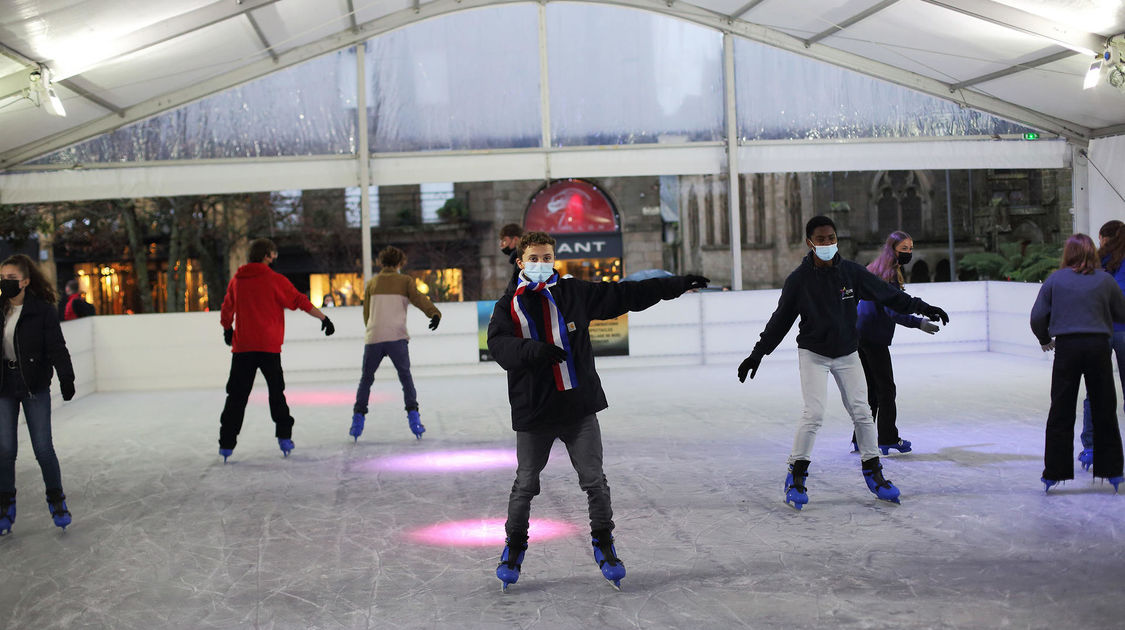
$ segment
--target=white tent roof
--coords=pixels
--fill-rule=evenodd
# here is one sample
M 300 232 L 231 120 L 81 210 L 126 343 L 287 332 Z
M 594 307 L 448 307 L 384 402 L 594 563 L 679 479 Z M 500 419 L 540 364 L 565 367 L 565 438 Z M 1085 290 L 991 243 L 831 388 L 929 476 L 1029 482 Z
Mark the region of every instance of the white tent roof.
M 501 0 L 160 0 L 0 0 L 0 170 L 416 21 L 467 9 L 506 3 Z M 670 15 L 843 67 L 1053 133 L 1082 146 L 1094 138 L 1125 133 L 1125 93 L 1105 84 L 1083 91 L 1081 83 L 1095 52 L 1103 51 L 1107 39 L 1125 31 L 1125 4 L 1120 0 L 826 0 L 796 3 L 791 0 L 615 0 L 606 3 Z M 20 97 L 32 72 L 46 67 L 66 108 L 66 117 L 49 116 Z

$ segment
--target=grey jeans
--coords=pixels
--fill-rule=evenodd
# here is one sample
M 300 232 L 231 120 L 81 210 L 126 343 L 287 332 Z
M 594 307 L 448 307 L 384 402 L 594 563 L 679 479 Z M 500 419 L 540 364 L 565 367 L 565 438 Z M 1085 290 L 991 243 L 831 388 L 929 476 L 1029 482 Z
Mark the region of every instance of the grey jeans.
M 827 396 L 827 380 L 829 373 L 834 377 L 839 388 L 845 408 L 851 416 L 862 462 L 878 456 L 877 433 L 869 407 L 866 379 L 857 352 L 835 358 L 826 357 L 805 349 L 798 348 L 799 364 L 804 407 L 789 460 L 790 464 L 798 460 L 809 460 L 817 432 L 823 421 Z
M 561 440 L 566 447 L 573 466 L 578 475 L 580 488 L 587 493 L 591 531 L 612 531 L 614 527 L 609 486 L 603 471 L 602 445 L 599 425 L 596 415 L 591 414 L 574 423 L 546 431 L 516 431 L 517 470 L 508 505 L 508 515 L 505 529 L 508 537 L 516 541 L 526 539 L 529 525 L 531 500 L 540 493 L 540 473 L 547 464 L 554 440 Z

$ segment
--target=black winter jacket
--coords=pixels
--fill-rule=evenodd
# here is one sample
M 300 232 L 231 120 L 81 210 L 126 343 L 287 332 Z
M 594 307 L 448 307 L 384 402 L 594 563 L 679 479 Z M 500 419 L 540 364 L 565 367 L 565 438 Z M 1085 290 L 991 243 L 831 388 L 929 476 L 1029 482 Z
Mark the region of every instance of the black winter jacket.
M 837 254 L 831 267 L 819 267 L 814 264 L 811 250 L 796 270 L 787 277 L 776 309 L 752 352 L 768 356 L 780 343 L 800 315 L 799 332 L 797 338 L 797 346 L 830 358 L 842 357 L 856 351 L 858 347 L 857 322 L 857 302 L 861 299 L 877 301 L 901 313 L 917 313 L 929 306 L 921 300 L 910 296 L 874 275 L 860 264 L 844 259 Z
M 18 368 L 15 375 L 23 381 L 15 383 L 15 391 L 26 393 L 36 393 L 50 386 L 53 372 L 57 372 L 60 383 L 65 382 L 73 383 L 75 377 L 69 353 L 62 333 L 57 310 L 53 304 L 48 304 L 31 293 L 25 293 L 24 305 L 16 324 L 14 339 Z M 5 313 L 0 310 L 0 332 L 5 324 Z M 12 373 L 0 369 L 0 378 Z
M 605 409 L 608 405 L 595 366 L 588 327 L 591 321 L 611 319 L 630 311 L 644 310 L 663 299 L 673 299 L 684 293 L 685 283 L 683 277 L 666 277 L 634 282 L 590 282 L 574 279 L 563 279 L 549 289 L 567 325 L 569 345 L 575 362 L 576 386 L 571 390 L 557 391 L 551 364 L 536 361 L 537 351 L 544 342 L 518 337 L 511 313 L 512 292 L 506 293 L 496 304 L 488 329 L 488 348 L 497 363 L 507 371 L 509 395 L 512 411 L 512 428 L 517 431 L 532 431 L 546 429 L 572 422 Z M 543 330 L 543 296 L 529 291 L 521 296 L 537 329 Z

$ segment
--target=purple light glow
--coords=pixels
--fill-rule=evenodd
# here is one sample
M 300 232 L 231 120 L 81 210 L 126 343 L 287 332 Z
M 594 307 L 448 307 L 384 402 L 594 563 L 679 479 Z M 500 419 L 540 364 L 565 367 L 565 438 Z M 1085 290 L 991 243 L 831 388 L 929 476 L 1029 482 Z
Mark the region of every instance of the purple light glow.
M 517 463 L 515 451 L 511 449 L 482 449 L 474 450 L 440 451 L 387 457 L 371 460 L 361 465 L 363 469 L 377 471 L 410 472 L 450 472 L 499 468 L 515 469 Z
M 408 534 L 408 538 L 413 542 L 430 545 L 463 547 L 468 546 L 487 546 L 502 545 L 505 539 L 504 519 L 484 519 L 480 520 L 469 520 L 441 523 L 420 529 Z M 537 542 L 574 534 L 578 531 L 577 527 L 568 523 L 557 521 L 533 519 L 530 523 L 529 538 Z
M 346 406 L 351 409 L 355 401 L 355 391 L 325 390 L 308 390 L 290 389 L 284 392 L 289 406 Z M 264 385 L 250 395 L 250 402 L 257 405 L 268 405 L 268 393 Z M 372 392 L 369 404 L 374 405 L 391 400 L 392 396 L 387 393 Z

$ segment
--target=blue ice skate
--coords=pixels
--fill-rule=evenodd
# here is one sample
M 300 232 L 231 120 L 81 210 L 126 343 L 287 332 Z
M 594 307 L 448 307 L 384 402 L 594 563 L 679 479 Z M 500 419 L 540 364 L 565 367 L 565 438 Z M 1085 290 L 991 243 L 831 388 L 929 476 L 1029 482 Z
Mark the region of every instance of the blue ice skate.
M 426 429 L 422 424 L 420 420 L 420 415 L 418 410 L 408 410 L 407 414 L 408 416 L 408 421 L 410 429 L 416 437 L 419 441 Z
M 870 491 L 876 495 L 878 499 L 900 504 L 900 491 L 892 483 L 885 479 L 882 473 L 882 468 L 878 456 L 869 460 L 862 462 L 862 470 L 865 481 Z
M 1090 471 L 1093 463 L 1093 448 L 1086 448 L 1081 451 L 1077 458 L 1077 460 L 1085 471 Z
M 504 549 L 499 563 L 496 570 L 496 574 L 502 583 L 502 589 L 505 593 L 509 586 L 517 582 L 519 578 L 522 565 L 527 548 L 527 543 L 513 545 L 518 553 L 513 559 L 512 556 L 513 546 L 509 538 Z
M 0 536 L 11 533 L 16 516 L 16 504 L 14 494 L 0 496 Z
M 358 413 L 354 413 L 351 426 L 349 430 L 349 435 L 353 437 L 356 442 L 357 442 L 364 429 L 365 418 L 364 414 Z
M 609 532 L 595 532 L 592 538 L 593 555 L 601 570 L 604 577 L 609 581 L 615 589 L 620 590 L 620 581 L 626 576 L 626 570 L 624 564 L 617 556 L 613 543 L 613 539 Z
M 1118 476 L 1116 477 L 1111 477 L 1107 478 L 1108 482 L 1113 485 L 1116 494 L 1118 491 L 1118 485 L 1125 481 L 1125 477 Z
M 53 520 L 55 525 L 64 530 L 72 521 L 71 513 L 68 510 L 65 499 L 66 498 L 62 491 L 52 491 L 47 494 L 46 500 Z
M 1044 484 L 1045 488 L 1045 493 L 1049 492 L 1051 488 L 1061 483 L 1061 480 L 1049 480 L 1045 478 L 1041 477 L 1040 481 Z
M 278 443 L 284 457 L 288 457 L 291 451 L 294 450 L 295 446 L 292 440 L 283 438 L 278 438 Z
M 809 460 L 797 460 L 789 466 L 789 471 L 786 477 L 785 484 L 785 503 L 790 506 L 799 511 L 808 503 L 807 489 L 805 485 L 808 475 Z
M 901 453 L 907 453 L 912 451 L 912 442 L 900 438 L 896 444 L 880 445 L 878 447 L 883 455 L 888 455 L 890 450 L 893 449 L 897 450 Z
M 224 463 L 226 463 L 228 459 L 233 453 L 233 449 L 220 448 L 219 451 L 220 456 L 222 456 L 224 460 Z

